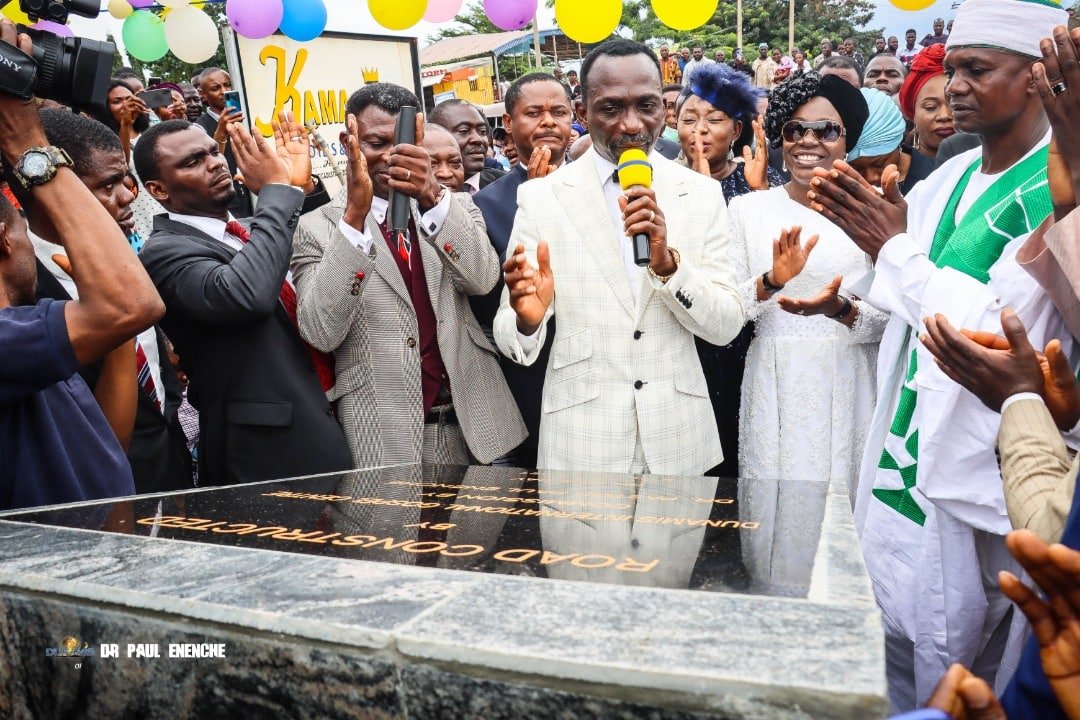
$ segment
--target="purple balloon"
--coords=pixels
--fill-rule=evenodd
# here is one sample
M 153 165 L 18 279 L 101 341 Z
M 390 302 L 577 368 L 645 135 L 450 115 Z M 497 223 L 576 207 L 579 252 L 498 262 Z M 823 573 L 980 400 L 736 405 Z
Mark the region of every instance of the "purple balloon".
M 537 5 L 537 0 L 484 0 L 483 6 L 485 13 L 494 25 L 504 30 L 519 30 L 529 24 L 536 15 Z
M 145 9 L 150 7 L 154 4 L 154 0 L 128 0 L 131 6 L 136 9 Z
M 73 37 L 74 35 L 70 27 L 47 20 L 40 20 L 32 26 L 32 29 L 41 30 L 63 37 Z
M 248 38 L 257 39 L 269 36 L 277 30 L 283 18 L 284 8 L 282 0 L 226 0 L 226 13 L 229 23 L 238 34 Z

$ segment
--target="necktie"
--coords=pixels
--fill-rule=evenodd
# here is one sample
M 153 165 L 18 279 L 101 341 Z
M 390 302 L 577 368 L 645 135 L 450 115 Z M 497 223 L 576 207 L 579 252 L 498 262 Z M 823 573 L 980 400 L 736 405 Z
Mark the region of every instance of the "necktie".
M 304 344 L 312 358 L 317 375 L 324 391 L 327 391 L 333 387 L 335 380 L 334 362 L 332 357 L 313 348 L 305 342 Z M 287 280 L 282 282 L 279 294 L 279 298 L 291 321 L 294 328 L 298 331 L 297 310 L 297 298 L 295 290 Z M 225 227 L 227 232 L 246 244 L 250 239 L 250 234 L 247 229 L 235 220 L 230 220 Z
M 399 256 L 411 270 L 411 242 L 408 230 L 401 232 L 395 232 L 389 228 L 389 218 L 385 218 L 380 226 L 385 235 L 389 238 L 393 232 L 396 238 L 396 250 Z
M 154 401 L 159 413 L 161 410 L 161 403 L 157 393 L 156 386 L 145 351 L 137 339 L 135 342 L 137 370 L 137 380 L 139 385 Z

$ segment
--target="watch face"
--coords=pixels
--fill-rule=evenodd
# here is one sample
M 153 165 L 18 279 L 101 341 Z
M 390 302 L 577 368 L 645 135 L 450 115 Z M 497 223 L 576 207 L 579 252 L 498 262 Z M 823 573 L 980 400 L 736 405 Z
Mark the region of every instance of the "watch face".
M 19 171 L 28 178 L 44 177 L 51 164 L 50 159 L 43 153 L 28 153 L 23 159 L 22 165 Z

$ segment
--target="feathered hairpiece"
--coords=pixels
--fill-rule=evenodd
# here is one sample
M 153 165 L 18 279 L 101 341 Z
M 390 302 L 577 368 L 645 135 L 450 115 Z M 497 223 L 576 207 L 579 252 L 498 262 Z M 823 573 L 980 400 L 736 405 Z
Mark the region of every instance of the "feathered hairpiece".
M 694 95 L 706 101 L 732 118 L 745 120 L 754 117 L 757 113 L 757 101 L 764 96 L 764 91 L 752 85 L 748 76 L 723 64 L 711 63 L 696 68 L 690 78 L 690 85 L 682 91 L 684 96 Z

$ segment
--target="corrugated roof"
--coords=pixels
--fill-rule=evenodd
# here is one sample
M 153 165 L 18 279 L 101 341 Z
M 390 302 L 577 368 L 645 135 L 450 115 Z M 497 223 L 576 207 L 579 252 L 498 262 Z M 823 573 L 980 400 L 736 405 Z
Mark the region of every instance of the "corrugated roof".
M 517 42 L 532 35 L 530 30 L 495 33 L 468 35 L 443 39 L 431 45 L 421 49 L 419 53 L 421 65 L 430 65 L 444 63 L 456 60 L 488 55 L 495 49 L 508 43 Z

